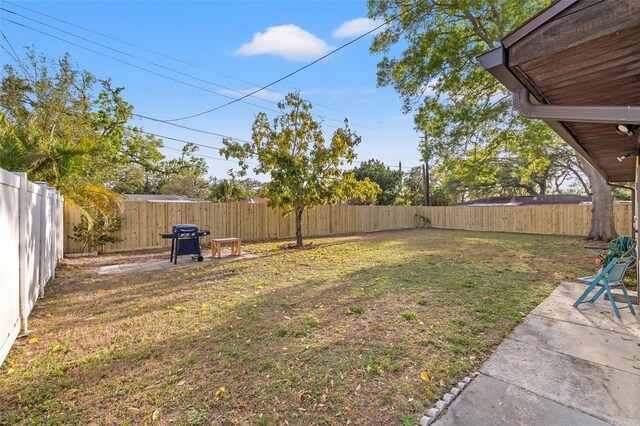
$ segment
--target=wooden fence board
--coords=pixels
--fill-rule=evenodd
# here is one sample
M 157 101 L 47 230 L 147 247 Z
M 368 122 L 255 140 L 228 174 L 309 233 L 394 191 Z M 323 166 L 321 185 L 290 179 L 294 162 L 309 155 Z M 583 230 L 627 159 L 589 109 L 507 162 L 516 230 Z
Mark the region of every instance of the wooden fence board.
M 449 206 L 443 207 L 326 205 L 305 211 L 303 218 L 303 232 L 305 236 L 324 236 L 412 228 L 419 226 L 426 217 L 434 228 L 505 232 L 585 236 L 589 231 L 591 216 L 591 205 L 505 206 Z M 283 217 L 281 209 L 272 209 L 263 204 L 230 203 L 224 204 L 203 202 L 199 203 L 128 201 L 123 204 L 123 228 L 116 234 L 122 241 L 100 247 L 101 251 L 108 252 L 157 247 L 169 247 L 170 242 L 159 237 L 161 232 L 169 232 L 175 223 L 194 223 L 202 229 L 209 229 L 213 237 L 239 237 L 246 241 L 257 241 L 295 238 L 295 221 L 293 213 Z M 77 252 L 81 246 L 69 238 L 73 228 L 80 220 L 80 211 L 66 203 L 64 207 L 65 253 Z M 615 205 L 612 213 L 617 231 L 621 235 L 631 234 L 631 205 Z M 202 241 L 205 246 L 209 244 L 210 237 L 205 237 Z

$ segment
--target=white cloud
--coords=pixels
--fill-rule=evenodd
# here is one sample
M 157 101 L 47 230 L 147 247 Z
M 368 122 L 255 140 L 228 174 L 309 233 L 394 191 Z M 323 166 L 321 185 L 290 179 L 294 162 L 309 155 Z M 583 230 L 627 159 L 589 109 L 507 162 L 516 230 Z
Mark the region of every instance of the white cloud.
M 383 23 L 385 20 L 374 20 L 366 18 L 357 18 L 345 22 L 338 28 L 332 32 L 332 37 L 339 39 L 355 37 L 359 36 L 367 32 L 372 30 Z M 385 28 L 383 27 L 378 30 L 381 31 Z
M 283 99 L 285 95 L 276 92 L 270 91 L 265 89 L 259 92 L 252 96 L 252 97 L 268 101 L 279 101 Z M 241 93 L 245 95 L 251 93 L 257 89 L 255 89 L 239 89 L 235 90 L 225 89 L 218 91 L 218 93 L 236 98 L 242 97 Z
M 254 34 L 251 42 L 244 44 L 235 51 L 236 54 L 250 56 L 262 54 L 270 54 L 283 57 L 283 58 L 296 61 L 303 60 L 315 59 L 327 53 L 331 50 L 331 46 L 319 38 L 297 26 L 292 24 L 278 26 L 268 27 L 265 32 L 259 32 Z

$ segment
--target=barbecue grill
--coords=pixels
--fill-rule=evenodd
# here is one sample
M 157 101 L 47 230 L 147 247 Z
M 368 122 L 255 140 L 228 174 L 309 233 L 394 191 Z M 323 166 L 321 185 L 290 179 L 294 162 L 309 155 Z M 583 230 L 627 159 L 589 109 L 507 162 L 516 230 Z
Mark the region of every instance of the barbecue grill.
M 191 255 L 192 259 L 197 259 L 199 262 L 204 260 L 201 253 L 200 238 L 207 235 L 210 235 L 210 231 L 206 230 L 200 231 L 196 225 L 190 224 L 178 224 L 174 225 L 171 233 L 162 233 L 160 234 L 163 239 L 172 239 L 171 254 L 170 260 L 177 264 L 177 259 L 178 255 Z

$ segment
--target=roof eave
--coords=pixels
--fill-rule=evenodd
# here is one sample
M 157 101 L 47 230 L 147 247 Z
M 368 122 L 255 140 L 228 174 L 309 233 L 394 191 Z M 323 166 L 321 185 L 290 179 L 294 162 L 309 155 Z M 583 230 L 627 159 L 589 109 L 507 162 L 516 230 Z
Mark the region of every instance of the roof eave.
M 558 0 L 524 23 L 502 39 L 502 45 L 508 48 L 562 12 L 579 1 L 577 0 Z
M 528 89 L 524 85 L 509 69 L 507 65 L 507 54 L 504 46 L 498 48 L 481 55 L 477 58 L 483 68 L 489 72 L 510 91 L 513 93 L 523 89 Z M 546 119 L 542 120 L 564 140 L 600 174 L 608 180 L 610 179 L 586 150 L 582 146 L 568 129 L 562 122 Z M 540 102 L 533 97 L 530 102 L 539 104 Z

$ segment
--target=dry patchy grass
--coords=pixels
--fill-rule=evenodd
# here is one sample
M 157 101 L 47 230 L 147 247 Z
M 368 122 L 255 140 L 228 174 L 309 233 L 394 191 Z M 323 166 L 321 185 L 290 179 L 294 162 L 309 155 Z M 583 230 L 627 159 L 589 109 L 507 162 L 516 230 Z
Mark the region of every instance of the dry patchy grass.
M 178 270 L 103 276 L 95 275 L 95 265 L 86 259 L 66 262 L 29 319 L 33 334 L 17 342 L 0 372 L 0 422 L 23 424 L 215 424 L 295 425 L 328 424 L 414 424 L 423 409 L 483 361 L 512 328 L 560 282 L 592 270 L 592 255 L 571 239 L 561 237 L 427 230 L 415 230 L 313 240 L 313 250 L 279 250 L 280 242 L 245 245 L 260 257 L 216 264 L 200 264 Z M 127 254 L 98 260 L 104 262 L 128 258 Z M 432 381 L 420 380 L 421 370 L 427 370 Z

